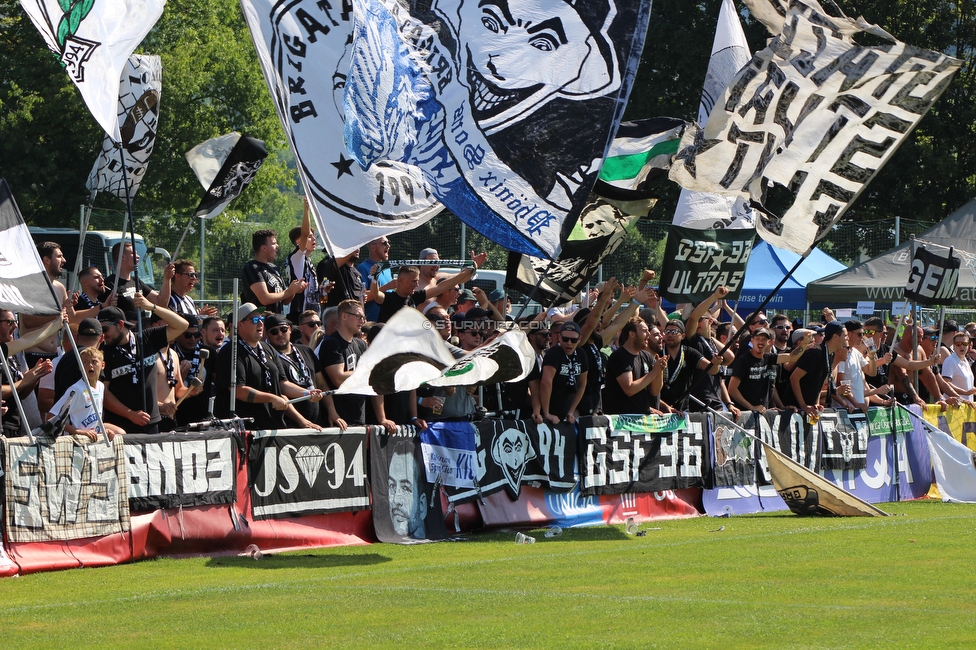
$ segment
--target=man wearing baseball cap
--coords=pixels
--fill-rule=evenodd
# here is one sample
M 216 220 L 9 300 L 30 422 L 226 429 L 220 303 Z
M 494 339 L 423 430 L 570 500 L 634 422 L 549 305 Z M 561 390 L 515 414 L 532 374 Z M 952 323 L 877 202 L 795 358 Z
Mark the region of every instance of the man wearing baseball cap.
M 173 311 L 155 304 L 138 292 L 133 297 L 133 307 L 153 312 L 165 325 L 143 329 L 141 341 L 132 330 L 133 325 L 126 320 L 124 312 L 118 307 L 106 307 L 99 312 L 98 319 L 104 334 L 105 386 L 104 417 L 105 421 L 118 426 L 130 433 L 157 433 L 160 417 L 158 408 L 155 365 L 157 361 L 157 353 L 188 328 L 188 322 Z

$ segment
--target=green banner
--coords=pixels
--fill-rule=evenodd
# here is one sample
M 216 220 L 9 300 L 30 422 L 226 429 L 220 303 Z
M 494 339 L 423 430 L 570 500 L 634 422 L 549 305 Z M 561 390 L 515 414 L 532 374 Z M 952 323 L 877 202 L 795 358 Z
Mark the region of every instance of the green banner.
M 913 429 L 911 416 L 902 409 L 895 407 L 871 407 L 868 412 L 868 420 L 871 436 L 882 436 L 891 435 L 892 431 L 892 414 L 894 414 L 894 426 L 896 431 L 900 434 L 905 434 Z
M 687 417 L 683 415 L 670 414 L 665 416 L 651 415 L 607 415 L 611 423 L 611 429 L 615 431 L 627 431 L 641 433 L 668 433 L 688 429 Z
M 707 298 L 721 285 L 729 288 L 728 300 L 737 300 L 743 285 L 747 264 L 752 251 L 755 234 L 754 229 L 719 229 L 699 230 L 670 226 L 659 288 L 659 293 L 665 298 L 675 303 L 698 303 Z

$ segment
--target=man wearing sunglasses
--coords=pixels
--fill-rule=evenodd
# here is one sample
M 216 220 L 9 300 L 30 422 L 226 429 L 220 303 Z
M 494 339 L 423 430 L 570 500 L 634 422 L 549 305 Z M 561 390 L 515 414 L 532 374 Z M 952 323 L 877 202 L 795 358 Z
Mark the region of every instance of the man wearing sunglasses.
M 936 375 L 932 371 L 933 367 L 942 363 L 938 355 L 928 356 L 920 345 L 913 356 L 913 334 L 911 324 L 905 328 L 900 341 L 891 349 L 892 361 L 889 367 L 891 384 L 894 388 L 894 397 L 900 403 L 906 405 L 916 404 L 924 408 L 926 402 L 914 389 L 911 373 L 918 370 L 920 383 L 934 395 L 942 395 Z M 933 333 L 930 338 L 931 350 L 937 350 L 936 344 L 939 338 L 938 333 Z M 921 342 L 925 335 L 921 328 L 915 327 L 916 338 Z M 953 396 L 952 402 L 959 399 Z
M 574 322 L 568 321 L 563 323 L 559 333 L 558 345 L 550 348 L 544 356 L 538 401 L 533 397 L 533 420 L 537 423 L 549 422 L 557 424 L 564 420 L 574 424 L 577 416 L 576 412 L 585 390 L 589 370 L 585 356 L 579 353 L 576 348 L 580 342 L 581 328 Z
M 137 333 L 132 331 L 135 326 L 126 319 L 125 312 L 118 307 L 109 307 L 99 311 L 98 320 L 102 327 L 104 338 L 103 348 L 105 365 L 105 421 L 116 425 L 130 433 L 157 433 L 161 417 L 158 409 L 156 367 L 158 354 L 189 327 L 185 319 L 168 309 L 154 304 L 140 293 L 135 293 L 133 297 L 133 308 L 147 310 L 158 316 L 165 326 L 145 328 L 137 345 Z
M 356 267 L 360 274 L 365 289 L 369 289 L 374 281 L 378 283 L 380 291 L 386 291 L 394 287 L 393 280 L 393 273 L 391 267 L 380 270 L 379 265 L 389 260 L 391 245 L 387 237 L 383 236 L 373 240 L 367 244 L 368 257 Z M 367 299 L 365 307 L 365 314 L 367 321 L 376 322 L 379 314 L 379 304 L 372 300 Z
M 683 344 L 685 339 L 685 324 L 680 318 L 668 320 L 664 327 L 664 348 L 667 364 L 665 368 L 664 385 L 661 392 L 661 410 L 666 412 L 671 411 L 687 411 L 690 393 L 701 372 L 706 372 L 710 375 L 717 375 L 723 360 L 721 356 L 715 354 L 710 361 L 695 349 Z
M 287 427 L 285 417 L 295 426 L 302 428 L 321 429 L 317 424 L 306 419 L 289 402 L 289 398 L 304 396 L 307 391 L 289 381 L 275 350 L 263 340 L 264 332 L 264 310 L 253 303 L 243 303 L 236 313 L 238 335 L 236 357 L 236 368 L 232 366 L 233 343 L 224 346 L 218 354 L 215 403 L 214 412 L 218 418 L 230 418 L 230 401 L 232 377 L 236 374 L 235 411 L 237 416 L 254 419 L 253 429 L 279 429 Z M 312 400 L 321 400 L 321 393 L 315 390 Z
M 324 339 L 319 349 L 319 365 L 325 385 L 328 389 L 338 389 L 342 384 L 355 370 L 368 344 L 358 336 L 365 319 L 362 303 L 353 299 L 347 299 L 338 304 L 338 326 L 336 331 Z M 360 426 L 365 424 L 365 411 L 366 397 L 361 395 L 337 395 L 332 397 L 337 417 L 350 426 Z
M 181 259 L 173 262 L 174 272 L 171 284 L 171 293 L 168 304 L 169 309 L 182 316 L 203 314 L 209 316 L 214 316 L 217 312 L 215 307 L 208 306 L 198 309 L 190 294 L 194 289 L 198 280 L 198 274 L 195 270 L 193 262 L 186 259 Z
M 318 360 L 310 348 L 299 343 L 291 343 L 292 323 L 280 315 L 268 315 L 265 319 L 264 328 L 266 341 L 276 352 L 286 379 L 304 391 L 314 391 L 318 388 L 315 377 L 319 376 Z M 321 424 L 325 422 L 323 415 L 329 414 L 330 425 L 337 426 L 338 420 L 330 397 L 325 397 L 328 406 L 322 410 L 319 400 L 308 400 L 294 404 L 297 411 L 309 421 Z
M 719 305 L 728 293 L 728 289 L 720 285 L 709 298 L 696 305 L 685 324 L 684 344 L 700 353 L 705 360 L 711 363 L 720 350 L 718 342 L 714 339 L 712 330 L 714 319 L 711 309 L 713 305 Z M 732 411 L 735 416 L 738 412 L 717 372 L 696 379 L 691 389 L 693 396 L 711 408 L 721 410 L 725 407 Z M 732 351 L 727 351 L 717 362 L 720 366 L 730 366 L 734 359 Z M 696 402 L 689 404 L 689 410 L 696 411 L 705 409 Z
M 180 373 L 186 386 L 192 386 L 194 379 L 200 379 L 204 384 L 199 392 L 192 392 L 177 406 L 176 421 L 181 425 L 205 420 L 209 411 L 209 401 L 213 380 L 208 374 L 212 375 L 213 365 L 216 361 L 216 355 L 208 351 L 204 360 L 200 353 L 204 349 L 199 319 L 195 314 L 188 314 L 183 316 L 188 323 L 187 329 L 176 339 L 174 348 L 180 364 Z M 212 372 L 206 371 L 208 364 Z

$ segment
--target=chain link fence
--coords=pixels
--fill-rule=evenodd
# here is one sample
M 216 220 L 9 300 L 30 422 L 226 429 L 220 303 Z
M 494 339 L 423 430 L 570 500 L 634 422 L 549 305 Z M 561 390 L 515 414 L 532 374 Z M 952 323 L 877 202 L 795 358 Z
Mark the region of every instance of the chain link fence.
M 147 246 L 161 248 L 173 255 L 189 221 L 189 229 L 178 252 L 180 257 L 192 260 L 201 276 L 200 293 L 193 297 L 212 303 L 232 300 L 233 279 L 240 277 L 243 264 L 251 258 L 251 233 L 270 225 L 262 222 L 205 222 L 204 239 L 200 235 L 200 220 L 183 216 L 161 215 L 136 215 L 136 232 L 144 236 Z M 415 259 L 424 248 L 435 248 L 443 259 L 470 259 L 471 251 L 488 252 L 489 258 L 486 268 L 505 271 L 509 253 L 464 225 L 450 213 L 444 213 L 413 230 L 390 236 L 392 259 Z M 612 277 L 629 284 L 635 283 L 645 267 L 660 272 L 669 221 L 645 219 L 638 222 L 616 253 L 603 263 L 602 277 L 594 278 L 594 282 Z M 852 265 L 879 255 L 895 246 L 895 219 L 861 223 L 842 222 L 819 244 L 820 249 L 844 264 Z M 95 210 L 91 216 L 89 230 L 117 230 L 121 227 L 124 210 Z M 919 235 L 933 224 L 900 218 L 897 242 L 906 242 L 911 234 Z M 285 259 L 292 249 L 286 233 L 279 228 L 278 236 L 281 249 L 278 262 L 279 269 L 285 269 Z M 165 263 L 162 255 L 151 255 L 155 278 L 158 283 Z M 976 314 L 961 311 L 953 316 L 966 321 L 976 319 Z M 318 250 L 313 257 L 314 264 L 324 257 L 324 252 Z M 364 246 L 360 254 L 364 259 L 368 252 Z

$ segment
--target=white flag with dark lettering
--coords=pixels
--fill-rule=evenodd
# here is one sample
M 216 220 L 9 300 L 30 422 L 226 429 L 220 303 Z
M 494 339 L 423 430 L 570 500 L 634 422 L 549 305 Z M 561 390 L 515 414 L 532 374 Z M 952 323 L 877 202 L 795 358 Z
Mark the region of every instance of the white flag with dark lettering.
M 62 308 L 55 297 L 51 283 L 45 272 L 35 245 L 5 179 L 0 178 L 0 308 L 24 314 L 43 315 L 59 315 Z
M 21 5 L 78 88 L 86 104 L 99 124 L 114 142 L 122 142 L 117 113 L 120 75 L 129 57 L 155 24 L 162 12 L 166 0 L 88 0 L 84 2 L 66 2 L 62 0 L 21 0 Z
M 939 97 L 963 63 L 957 59 L 899 42 L 879 27 L 851 19 L 829 17 L 815 0 L 793 0 L 785 17 L 785 27 L 736 76 L 715 105 L 704 128 L 686 130 L 669 176 L 689 190 L 726 193 L 750 198 L 766 210 L 757 221 L 758 233 L 772 245 L 804 254 L 831 229 Z M 891 42 L 883 46 L 862 47 L 852 39 L 861 32 Z M 769 0 L 748 0 L 746 5 L 769 9 Z M 784 201 L 789 206 L 775 214 L 768 206 Z
M 150 156 L 155 146 L 159 114 L 162 70 L 160 56 L 132 54 L 128 60 L 120 78 L 118 102 L 118 120 L 125 166 L 125 175 L 123 171 L 119 151 L 111 137 L 107 135 L 87 181 L 86 185 L 89 190 L 110 192 L 122 200 L 126 200 L 126 179 L 128 184 L 130 198 L 135 196 L 147 170 Z

